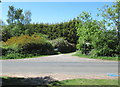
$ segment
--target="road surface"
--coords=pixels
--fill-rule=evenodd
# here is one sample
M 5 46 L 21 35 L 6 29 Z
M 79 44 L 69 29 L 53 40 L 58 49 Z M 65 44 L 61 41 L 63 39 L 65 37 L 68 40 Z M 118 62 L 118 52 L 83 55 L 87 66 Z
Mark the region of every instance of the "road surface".
M 86 75 L 106 76 L 109 74 L 118 74 L 118 62 L 114 61 L 105 61 L 96 59 L 82 58 L 74 56 L 71 55 L 73 54 L 62 54 L 58 55 L 55 55 L 43 57 L 35 58 L 21 59 L 5 60 L 0 60 L 2 63 L 2 74 L 5 75 L 10 74 L 12 75 L 17 74 L 21 74 L 25 75 L 30 74 L 34 75 L 43 74 L 56 74 L 73 75 L 78 75 L 84 76 Z

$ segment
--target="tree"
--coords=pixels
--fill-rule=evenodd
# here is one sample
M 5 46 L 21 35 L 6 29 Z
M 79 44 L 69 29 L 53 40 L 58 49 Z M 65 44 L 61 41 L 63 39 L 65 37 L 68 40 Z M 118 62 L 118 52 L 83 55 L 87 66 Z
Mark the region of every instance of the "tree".
M 11 30 L 12 26 L 3 26 L 2 33 L 2 41 L 6 41 L 10 38 L 12 37 L 11 32 Z
M 26 11 L 24 17 L 24 23 L 25 25 L 30 23 L 31 21 L 31 12 L 30 11 Z
M 92 37 L 95 39 L 92 40 L 92 44 L 94 48 L 91 52 L 91 55 L 94 56 L 117 56 L 118 53 L 117 48 L 117 38 L 115 30 L 108 30 L 106 31 L 102 31 L 96 32 L 96 34 Z
M 27 12 L 23 13 L 23 9 L 19 8 L 15 8 L 14 6 L 9 6 L 8 14 L 7 17 L 8 17 L 7 21 L 9 25 L 7 27 L 3 27 L 5 28 L 3 31 L 4 35 L 3 33 L 4 37 L 4 41 L 7 41 L 5 40 L 11 37 L 9 36 L 15 36 L 19 36 L 26 33 L 26 29 L 30 28 L 29 31 L 31 28 L 26 25 L 29 24 L 30 24 L 31 18 L 31 12 L 29 11 L 25 11 Z M 6 30 L 8 30 L 10 34 L 10 35 L 8 33 Z
M 8 19 L 7 20 L 8 24 L 11 24 L 9 25 L 14 24 L 15 20 L 15 10 L 14 6 L 9 6 L 8 15 L 7 14 Z
M 17 25 L 24 24 L 25 25 L 30 23 L 31 21 L 31 12 L 29 11 L 25 11 L 27 12 L 23 13 L 23 9 L 18 8 L 18 9 L 13 6 L 9 6 L 8 15 L 7 14 L 8 18 L 7 21 L 10 26 L 11 24 L 14 25 L 12 24 Z
M 120 1 L 116 2 L 111 6 L 106 5 L 100 9 L 97 9 L 102 13 L 98 15 L 101 15 L 103 18 L 104 16 L 104 18 L 107 22 L 108 23 L 110 24 L 108 25 L 112 25 L 112 24 L 116 26 L 116 31 L 117 31 L 120 29 L 118 28 L 119 26 L 120 21 L 119 23 L 120 15 L 119 17 L 120 13 Z
M 107 20 L 108 25 L 110 26 L 111 24 L 112 28 L 114 28 L 114 26 L 116 27 L 116 33 L 117 33 L 117 37 L 119 38 L 117 39 L 118 47 L 117 49 L 118 49 L 118 52 L 120 52 L 120 47 L 119 44 L 120 44 L 120 1 L 116 1 L 112 6 L 105 5 L 103 8 L 99 9 L 99 11 L 101 11 L 101 15 L 102 15 L 102 17 L 104 17 L 105 20 Z M 108 21 L 109 21 L 109 22 Z M 119 54 L 120 54 L 120 53 Z
M 23 12 L 23 9 L 16 9 L 15 14 L 15 24 L 19 24 L 17 25 L 22 24 L 22 22 L 24 19 L 22 12 Z
M 93 17 L 92 19 L 90 15 L 92 14 L 85 12 L 81 13 L 77 18 L 77 19 L 82 21 L 82 22 L 77 24 L 77 33 L 79 37 L 77 47 L 81 52 L 83 54 L 89 54 L 94 57 L 95 56 L 117 56 L 118 53 L 119 55 L 119 46 L 117 42 L 117 37 L 116 33 L 114 29 L 112 30 L 108 30 L 106 26 L 105 25 L 105 20 L 100 21 L 94 20 L 93 21 Z
M 83 22 L 81 22 L 76 25 L 77 27 L 77 34 L 79 37 L 77 47 L 83 54 L 89 54 L 87 53 L 93 49 L 93 48 L 92 44 L 91 46 L 93 38 L 93 37 L 100 28 L 97 21 L 92 19 L 91 14 L 87 12 L 83 12 L 76 18 L 81 21 Z

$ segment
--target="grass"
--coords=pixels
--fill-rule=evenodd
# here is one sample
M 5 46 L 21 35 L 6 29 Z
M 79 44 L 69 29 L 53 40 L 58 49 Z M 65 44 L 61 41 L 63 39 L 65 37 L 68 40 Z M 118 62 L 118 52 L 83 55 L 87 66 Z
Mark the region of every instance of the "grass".
M 41 55 L 37 56 L 33 56 L 29 57 L 24 57 L 20 58 L 22 57 L 13 58 L 14 59 L 19 59 L 32 58 L 37 58 L 42 57 L 49 56 L 51 55 Z M 1 61 L 2 60 L 7 60 L 12 58 L 10 58 L 8 58 L 4 56 L 0 56 Z
M 116 80 L 108 79 L 110 80 L 106 79 L 74 79 L 70 80 L 64 80 L 60 82 L 64 85 L 118 85 L 118 80 Z
M 91 57 L 91 55 L 79 54 L 81 53 L 75 52 L 77 53 L 72 55 L 75 56 L 79 56 L 77 57 L 87 58 L 98 59 L 107 60 L 111 60 L 118 61 L 119 58 L 117 57 L 111 57 L 101 56 L 95 57 Z
M 54 54 L 48 55 L 37 55 L 35 56 L 31 54 L 22 55 L 18 53 L 14 54 L 11 55 L 11 54 L 8 56 L 0 56 L 0 59 L 4 60 L 11 59 L 19 59 L 32 58 L 44 57 L 47 56 L 56 55 L 63 54 L 59 52 Z M 62 53 L 65 54 L 72 54 L 70 53 Z M 74 53 L 73 51 L 72 53 Z
M 30 54 L 32 55 L 25 55 L 21 56 L 17 55 L 13 56 L 15 55 L 5 56 L 0 56 L 0 59 L 4 60 L 11 59 L 19 59 L 32 58 L 36 58 L 40 57 L 51 56 L 49 55 L 34 55 Z
M 33 54 L 28 54 L 14 53 L 10 53 L 3 56 L 0 56 L 0 59 L 4 60 L 11 59 L 21 59 L 30 58 L 34 58 L 41 57 L 54 55 L 58 55 L 60 53 L 50 54 L 45 54 L 47 55 L 41 54 L 35 54 L 37 55 Z
M 63 87 L 68 85 L 72 87 L 74 87 L 74 85 L 91 85 L 96 86 L 94 85 L 99 85 L 99 87 L 104 87 L 100 85 L 111 85 L 108 87 L 112 87 L 110 86 L 115 85 L 115 87 L 118 85 L 118 80 L 106 79 L 75 79 L 69 80 L 57 81 L 53 81 L 49 82 L 49 79 L 46 80 L 44 77 L 40 78 L 42 77 L 37 78 L 39 77 L 35 78 L 23 78 L 9 77 L 0 77 L 1 78 L 2 78 L 3 87 L 5 84 L 5 86 L 10 85 L 18 85 L 16 86 L 21 85 L 26 85 L 26 87 L 30 87 L 28 86 L 33 85 L 32 87 L 42 87 L 37 85 L 39 82 L 41 85 L 48 85 L 45 87 Z M 46 83 L 47 81 L 47 84 Z

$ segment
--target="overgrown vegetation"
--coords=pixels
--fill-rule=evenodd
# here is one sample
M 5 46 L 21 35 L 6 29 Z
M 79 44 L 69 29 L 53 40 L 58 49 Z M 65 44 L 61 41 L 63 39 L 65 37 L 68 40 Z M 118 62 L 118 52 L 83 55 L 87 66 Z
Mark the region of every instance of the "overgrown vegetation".
M 32 56 L 36 56 L 45 55 L 54 54 L 54 50 L 52 44 L 49 42 L 43 37 L 42 37 L 35 35 L 30 36 L 26 35 L 21 35 L 23 36 L 16 36 L 9 39 L 5 42 L 3 42 L 3 50 L 2 54 L 7 57 L 11 59 L 12 58 L 22 57 L 24 58 L 26 56 L 30 57 Z
M 77 21 L 76 19 L 71 20 L 68 22 L 59 23 L 55 24 L 49 24 L 45 23 L 47 24 L 39 23 L 41 24 L 35 23 L 32 24 L 30 23 L 31 19 L 31 12 L 29 11 L 27 11 L 23 13 L 23 9 L 18 8 L 20 9 L 18 9 L 13 6 L 9 6 L 8 16 L 8 20 L 7 21 L 9 25 L 7 26 L 3 26 L 4 30 L 3 28 L 2 35 L 2 40 L 5 41 L 10 38 L 16 36 L 25 35 L 25 34 L 30 35 L 34 34 L 35 32 L 37 33 L 41 33 L 47 35 L 50 40 L 57 39 L 59 37 L 64 37 L 68 42 L 76 44 L 77 42 L 78 36 L 77 38 L 76 32 L 77 34 L 75 25 Z
M 2 35 L 2 42 L 3 46 L 1 46 L 2 52 L 3 57 L 10 58 L 24 57 L 28 57 L 42 55 L 54 54 L 59 52 L 63 53 L 72 52 L 76 50 L 77 48 L 81 54 L 88 55 L 95 58 L 99 58 L 99 56 L 100 56 L 108 58 L 116 57 L 115 58 L 120 56 L 120 28 L 119 15 L 120 11 L 119 6 L 120 8 L 120 3 L 119 1 L 110 6 L 105 6 L 101 9 L 99 9 L 100 13 L 99 12 L 99 16 L 103 17 L 103 20 L 95 20 L 95 19 L 91 17 L 91 13 L 83 12 L 76 18 L 73 19 L 68 22 L 59 23 L 55 24 L 47 24 L 39 23 L 41 24 L 35 23 L 31 24 L 31 12 L 29 11 L 25 11 L 24 13 L 23 9 L 19 8 L 15 8 L 14 6 L 9 6 L 8 14 L 7 17 L 8 17 L 7 21 L 9 25 L 6 25 L 2 26 L 2 31 L 1 29 L 0 38 Z
M 102 17 L 104 17 L 104 19 L 100 21 L 95 20 L 92 18 L 90 13 L 84 12 L 80 14 L 77 18 L 79 18 L 77 19 L 83 22 L 78 23 L 77 26 L 77 33 L 79 37 L 78 41 L 77 48 L 80 52 L 82 54 L 89 55 L 93 57 L 103 56 L 104 58 L 104 56 L 109 57 L 119 57 L 120 51 L 120 43 L 119 41 L 120 39 L 119 32 L 120 34 L 119 29 L 120 29 L 118 25 L 120 24 L 119 19 L 118 21 L 119 16 L 120 8 L 119 10 L 120 4 L 120 2 L 119 2 L 114 3 L 111 7 L 107 6 L 104 6 L 107 8 L 103 8 L 103 9 L 99 11 L 102 11 Z
M 103 56 L 95 56 L 89 55 L 81 54 L 81 52 L 75 52 L 77 53 L 72 55 L 75 56 L 76 56 L 84 58 L 88 58 L 95 59 L 108 60 L 116 61 L 120 61 L 119 57 L 115 57 Z

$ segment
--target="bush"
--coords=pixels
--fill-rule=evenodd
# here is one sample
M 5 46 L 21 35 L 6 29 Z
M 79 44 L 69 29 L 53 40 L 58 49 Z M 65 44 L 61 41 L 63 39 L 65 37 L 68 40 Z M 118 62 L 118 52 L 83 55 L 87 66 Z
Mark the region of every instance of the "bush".
M 13 50 L 9 48 L 5 48 L 1 47 L 0 48 L 1 53 L 0 56 L 4 56 L 9 53 L 12 53 Z
M 98 56 L 108 56 L 113 57 L 118 55 L 120 53 L 118 53 L 120 50 L 116 48 L 118 48 L 118 43 L 116 33 L 115 31 L 110 30 L 108 31 L 104 31 L 103 33 L 103 31 L 99 34 L 97 34 L 95 35 L 93 40 L 92 43 L 93 46 L 95 50 L 93 51 L 95 52 L 91 52 L 92 56 L 94 54 Z
M 91 44 L 89 43 L 81 43 L 77 44 L 77 47 L 82 54 L 84 54 L 89 55 L 91 51 L 93 48 Z
M 21 52 L 22 50 L 22 53 L 28 54 L 32 54 L 36 55 L 41 54 L 53 54 L 54 52 L 53 53 L 53 48 L 51 44 L 48 42 L 44 43 L 41 43 L 43 44 L 37 43 L 28 43 L 23 46 L 22 47 Z
M 46 39 L 48 39 L 48 36 L 44 34 L 40 33 L 35 33 L 31 36 L 38 36 L 42 37 Z
M 53 53 L 53 48 L 50 42 L 49 42 L 44 38 L 39 36 L 33 35 L 34 36 L 22 35 L 24 36 L 14 37 L 13 37 L 8 40 L 3 44 L 6 46 L 8 46 L 8 48 L 13 49 L 15 53 L 30 54 L 38 55 L 43 54 L 53 54 L 54 52 Z
M 52 40 L 51 42 L 55 50 L 56 48 L 57 50 L 58 51 L 62 53 L 74 52 L 76 50 L 75 45 L 70 43 L 62 38 L 57 38 L 59 39 Z
M 10 54 L 6 54 L 6 55 L 1 57 L 4 59 L 15 59 L 24 58 L 28 57 L 26 58 L 33 57 L 33 54 L 27 54 L 15 53 L 11 53 Z
M 25 55 L 18 53 L 9 53 L 11 54 L 7 54 L 5 57 L 4 55 L 5 59 L 12 59 L 21 58 L 25 58 Z
M 9 53 L 12 53 L 13 50 L 8 47 L 3 45 L 3 42 L 0 42 L 0 56 L 4 56 Z

